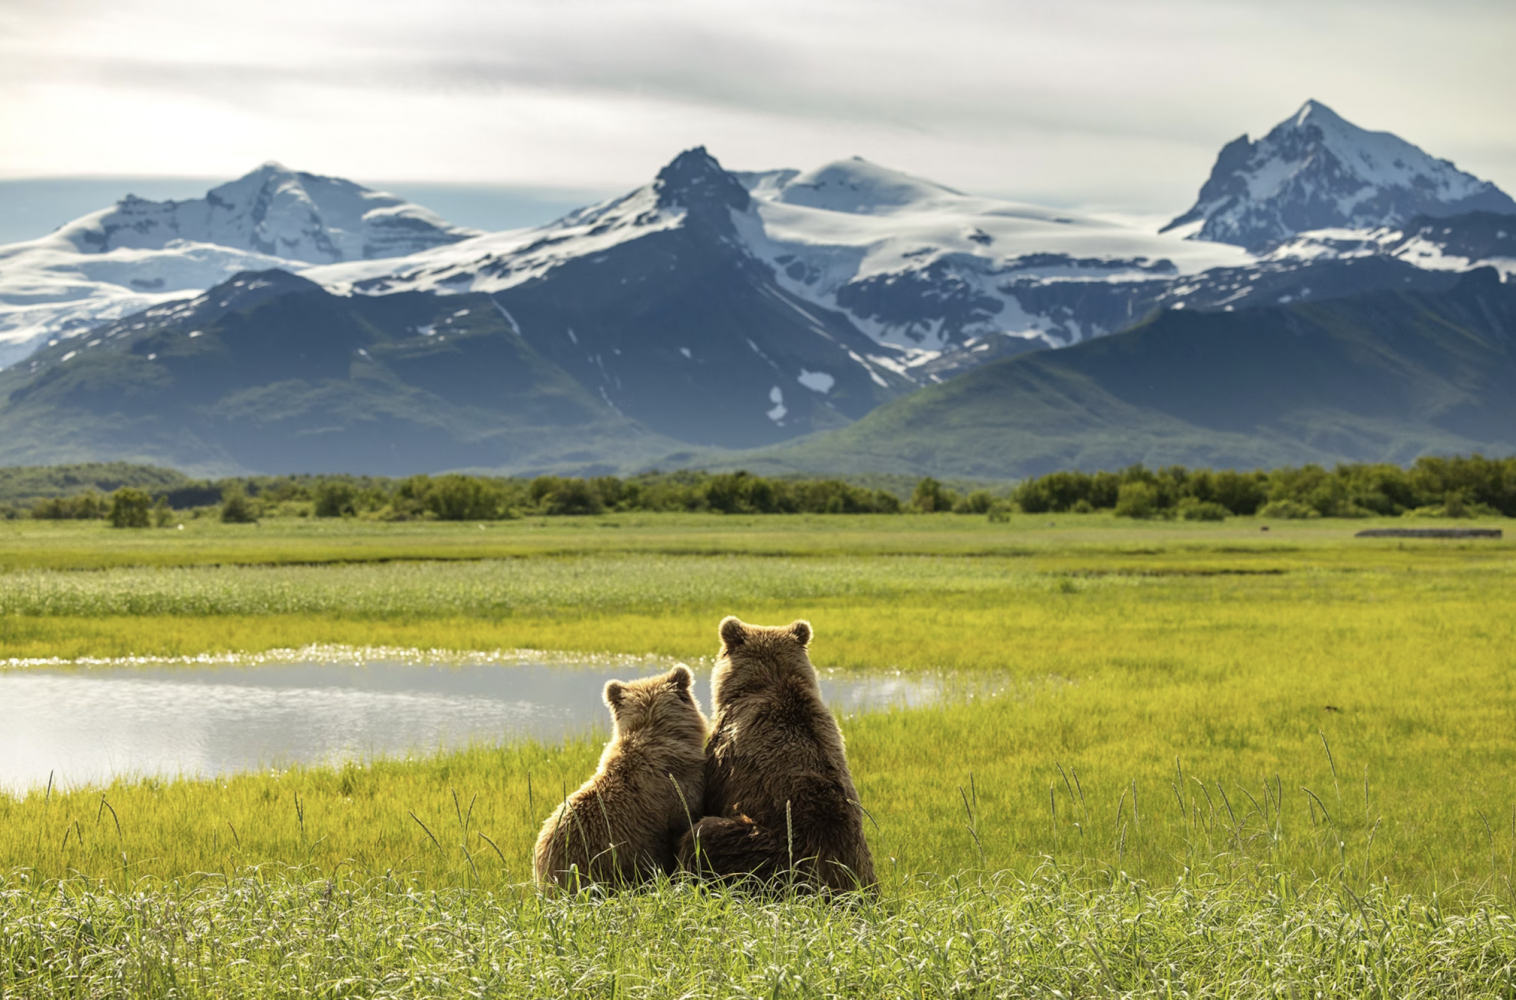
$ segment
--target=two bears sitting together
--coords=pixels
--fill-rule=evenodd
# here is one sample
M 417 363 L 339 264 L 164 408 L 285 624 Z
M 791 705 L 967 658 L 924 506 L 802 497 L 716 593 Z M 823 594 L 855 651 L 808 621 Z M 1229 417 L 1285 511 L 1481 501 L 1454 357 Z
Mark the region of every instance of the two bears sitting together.
M 751 626 L 729 616 L 720 623 L 721 651 L 711 677 L 714 723 L 708 723 L 691 693 L 692 674 L 683 664 L 659 676 L 607 683 L 603 696 L 613 718 L 613 733 L 594 775 L 548 817 L 537 842 L 534 860 L 537 883 L 574 888 L 582 884 L 630 885 L 681 869 L 721 881 L 788 879 L 817 891 L 871 890 L 877 881 L 861 824 L 862 813 L 837 723 L 821 700 L 817 676 L 806 652 L 813 632 L 805 620 L 782 627 Z

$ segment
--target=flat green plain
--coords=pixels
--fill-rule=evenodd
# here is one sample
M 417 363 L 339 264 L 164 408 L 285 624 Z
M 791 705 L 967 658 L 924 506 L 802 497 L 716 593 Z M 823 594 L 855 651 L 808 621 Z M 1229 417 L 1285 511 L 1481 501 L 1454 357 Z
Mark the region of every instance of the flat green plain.
M 962 515 L 740 517 L 639 514 L 459 525 L 293 520 L 243 526 L 188 520 L 183 529 L 120 531 L 84 522 L 0 522 L 0 656 L 14 669 L 94 657 L 170 657 L 335 644 L 453 650 L 530 649 L 694 659 L 715 654 L 715 625 L 725 613 L 768 625 L 804 616 L 816 626 L 812 655 L 820 669 L 940 674 L 952 695 L 942 705 L 841 719 L 884 891 L 874 918 L 801 900 L 760 901 L 673 884 L 601 907 L 606 923 L 524 888 L 536 828 L 556 798 L 594 770 L 595 743 L 477 747 L 418 759 L 182 781 L 143 780 L 0 799 L 0 861 L 13 961 L 69 950 L 46 925 L 68 906 L 95 906 L 121 928 L 149 911 L 253 923 L 319 894 L 346 893 L 358 944 L 445 898 L 456 911 L 521 927 L 564 926 L 573 967 L 604 995 L 837 995 L 869 987 L 856 957 L 821 977 L 804 951 L 854 940 L 857 921 L 921 918 L 898 946 L 943 956 L 946 981 L 898 995 L 993 995 L 1010 988 L 1153 995 L 1247 981 L 1234 995 L 1290 995 L 1284 986 L 1357 994 L 1390 977 L 1392 995 L 1507 995 L 1516 952 L 1510 913 L 1516 872 L 1516 565 L 1512 541 L 1354 539 L 1371 521 L 1132 522 L 1101 515 L 1016 516 L 999 523 Z M 796 939 L 687 969 L 638 972 L 639 955 L 615 956 L 614 937 L 717 918 L 739 925 L 792 920 Z M 953 952 L 957 919 L 1034 922 L 1042 906 L 1047 929 L 1107 942 L 1060 968 L 1004 953 L 997 977 L 973 978 L 974 951 Z M 1479 961 L 1440 973 L 1432 956 L 1394 972 L 1424 928 L 1456 911 L 1488 930 L 1471 932 Z M 1315 973 L 1269 978 L 1266 942 L 1318 918 L 1336 927 Z M 1131 949 L 1130 977 L 1108 952 L 1149 898 L 1166 945 Z M 202 960 L 192 981 L 205 993 L 251 989 L 228 959 Z M 1229 943 L 1184 957 L 1185 921 Z M 50 966 L 11 982 L 61 991 L 68 978 Z M 411 984 L 419 967 L 383 949 L 377 962 Z M 342 963 L 322 950 L 320 989 L 334 994 Z M 475 952 L 455 970 L 454 986 L 480 971 Z M 1382 970 L 1362 943 L 1378 933 Z M 121 944 L 103 956 L 140 958 Z

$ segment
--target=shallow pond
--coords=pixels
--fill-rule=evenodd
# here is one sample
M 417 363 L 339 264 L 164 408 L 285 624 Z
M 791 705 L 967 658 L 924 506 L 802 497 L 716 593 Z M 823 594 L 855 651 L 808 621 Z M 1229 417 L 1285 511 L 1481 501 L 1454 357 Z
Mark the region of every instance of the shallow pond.
M 389 660 L 182 664 L 94 664 L 85 668 L 0 670 L 0 790 L 16 793 L 53 784 L 62 788 L 104 784 L 119 776 L 203 777 L 274 767 L 422 754 L 478 742 L 497 743 L 530 738 L 553 741 L 594 731 L 603 736 L 609 732 L 608 712 L 601 701 L 602 687 L 611 678 L 628 679 L 668 670 L 669 663 L 623 659 L 604 662 L 427 662 L 421 658 Z M 822 690 L 829 706 L 845 712 L 896 705 L 920 705 L 940 697 L 941 679 L 892 675 L 822 674 Z M 710 709 L 708 671 L 697 670 L 696 693 L 703 707 Z

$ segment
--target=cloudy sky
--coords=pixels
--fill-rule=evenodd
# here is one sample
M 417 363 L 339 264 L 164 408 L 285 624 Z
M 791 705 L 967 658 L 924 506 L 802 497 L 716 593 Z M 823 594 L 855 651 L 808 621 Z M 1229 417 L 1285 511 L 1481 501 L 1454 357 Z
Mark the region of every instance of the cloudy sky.
M 1516 192 L 1516 136 L 1509 104 L 1516 91 L 1516 3 L 1475 0 L 930 0 L 771 0 L 737 3 L 714 0 L 342 0 L 0 0 L 0 179 L 76 176 L 234 177 L 267 160 L 378 184 L 466 183 L 613 192 L 641 183 L 681 149 L 703 143 L 729 168 L 809 167 L 855 154 L 973 192 L 1160 216 L 1188 207 L 1222 143 L 1243 133 L 1260 134 L 1314 96 L 1363 127 L 1388 130 Z

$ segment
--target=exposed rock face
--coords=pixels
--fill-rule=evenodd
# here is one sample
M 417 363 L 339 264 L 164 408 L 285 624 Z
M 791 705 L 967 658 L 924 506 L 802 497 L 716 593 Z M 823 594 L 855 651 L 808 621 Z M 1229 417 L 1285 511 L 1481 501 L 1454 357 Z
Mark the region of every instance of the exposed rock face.
M 1365 131 L 1342 118 L 1325 105 L 1313 100 L 1256 142 L 1242 136 L 1224 147 L 1194 206 L 1166 226 L 1164 231 L 1194 226 L 1193 238 L 1256 248 L 1305 231 L 1335 228 L 1361 229 L 1403 224 L 1416 215 L 1439 217 L 1477 211 L 1516 214 L 1516 202 L 1490 182 L 1483 181 L 1389 133 Z

